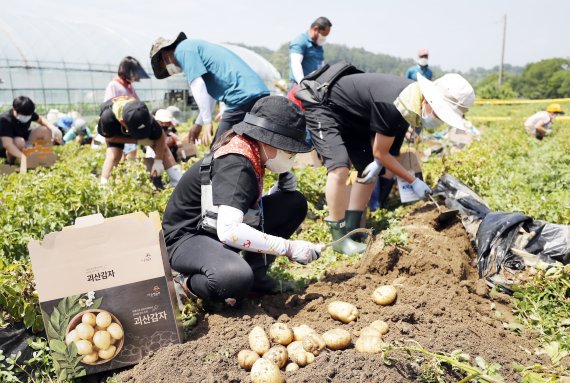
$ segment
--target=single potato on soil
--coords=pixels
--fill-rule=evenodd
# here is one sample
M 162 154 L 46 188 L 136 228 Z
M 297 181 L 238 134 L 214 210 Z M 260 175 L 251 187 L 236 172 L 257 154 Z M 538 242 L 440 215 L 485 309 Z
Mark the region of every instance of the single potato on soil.
M 357 319 L 359 315 L 358 309 L 353 305 L 347 302 L 339 301 L 333 301 L 328 306 L 328 311 L 332 318 L 336 320 L 340 321 L 344 323 L 349 323 Z
M 373 301 L 377 304 L 382 305 L 388 305 L 392 304 L 395 300 L 397 296 L 397 291 L 395 287 L 390 285 L 384 285 L 379 287 L 373 292 L 372 297 Z
M 259 358 L 253 365 L 251 369 L 250 375 L 253 383 L 284 383 L 285 381 L 278 366 L 272 362 L 263 358 Z

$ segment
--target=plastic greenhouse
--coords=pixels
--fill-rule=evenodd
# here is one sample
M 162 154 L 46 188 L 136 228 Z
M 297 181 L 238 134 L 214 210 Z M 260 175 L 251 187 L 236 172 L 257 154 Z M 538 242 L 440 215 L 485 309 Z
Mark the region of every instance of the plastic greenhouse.
M 185 76 L 171 77 L 165 80 L 157 80 L 153 76 L 148 55 L 151 43 L 158 36 L 152 31 L 125 34 L 120 28 L 114 29 L 95 24 L 67 22 L 56 25 L 40 18 L 31 16 L 29 21 L 24 24 L 19 19 L 0 16 L 0 111 L 10 108 L 14 96 L 26 95 L 32 98 L 38 107 L 39 111 L 44 113 L 50 108 L 56 107 L 61 110 L 74 109 L 86 114 L 95 114 L 103 98 L 105 88 L 109 81 L 115 76 L 119 63 L 123 57 L 129 55 L 138 59 L 143 65 L 151 78 L 133 84 L 140 98 L 155 107 L 168 103 L 178 103 L 186 109 L 191 103 L 188 93 L 189 88 Z M 277 70 L 265 59 L 249 49 L 227 44 L 223 44 L 241 57 L 260 75 L 271 90 L 275 91 L 275 84 L 281 77 Z

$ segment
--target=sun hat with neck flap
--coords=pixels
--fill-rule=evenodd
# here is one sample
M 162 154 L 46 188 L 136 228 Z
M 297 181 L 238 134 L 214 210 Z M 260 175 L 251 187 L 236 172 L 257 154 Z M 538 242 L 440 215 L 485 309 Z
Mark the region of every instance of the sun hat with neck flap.
M 463 116 L 473 104 L 475 100 L 475 93 L 471 85 L 461 75 L 453 73 L 447 74 L 432 82 L 418 72 L 417 77 L 420 90 L 427 102 L 429 103 L 437 117 L 445 123 L 453 127 L 460 129 L 465 129 Z
M 267 96 L 257 101 L 249 113 L 246 114 L 243 121 L 233 126 L 234 132 L 240 135 L 244 135 L 263 143 L 282 150 L 293 153 L 302 153 L 309 152 L 312 148 L 305 142 L 306 132 L 306 122 L 303 113 L 299 107 L 285 97 L 279 96 Z
M 160 53 L 163 49 L 170 48 L 175 48 L 182 41 L 187 39 L 185 32 L 180 32 L 175 39 L 167 39 L 163 37 L 159 37 L 153 42 L 150 53 L 151 64 L 154 74 L 157 79 L 163 79 L 169 77 L 170 75 L 164 66 L 160 64 L 162 59 Z

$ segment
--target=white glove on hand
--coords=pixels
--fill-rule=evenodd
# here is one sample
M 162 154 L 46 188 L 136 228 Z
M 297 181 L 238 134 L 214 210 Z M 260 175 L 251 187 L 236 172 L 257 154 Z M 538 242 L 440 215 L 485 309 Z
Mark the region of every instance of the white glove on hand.
M 55 142 L 53 143 L 62 144 L 63 138 L 62 132 L 59 129 L 55 128 L 56 129 L 51 129 L 52 136 L 52 140 Z
M 364 176 L 360 178 L 357 178 L 357 182 L 364 184 L 368 184 L 372 183 L 379 174 L 383 167 L 382 165 L 379 161 L 375 160 L 374 161 L 367 165 L 365 169 L 362 174 Z
M 425 198 L 427 193 L 431 195 L 432 191 L 428 185 L 420 179 L 416 177 L 415 181 L 410 184 L 412 187 L 414 192 L 421 198 Z
M 159 176 L 163 173 L 164 169 L 163 162 L 164 161 L 155 159 L 152 166 L 151 171 L 151 176 Z
M 322 247 L 318 245 L 306 241 L 300 240 L 289 240 L 287 244 L 287 250 L 286 254 L 289 258 L 298 263 L 305 265 L 319 258 Z

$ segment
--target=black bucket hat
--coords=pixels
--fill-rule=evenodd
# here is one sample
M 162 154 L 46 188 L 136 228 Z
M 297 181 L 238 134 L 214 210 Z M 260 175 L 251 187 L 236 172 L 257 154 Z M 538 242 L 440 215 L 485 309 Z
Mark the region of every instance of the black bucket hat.
M 161 59 L 160 50 L 167 48 L 174 48 L 182 41 L 187 39 L 185 32 L 180 32 L 175 39 L 167 39 L 163 37 L 159 37 L 153 42 L 150 53 L 151 64 L 154 74 L 157 79 L 164 79 L 170 76 L 165 67 L 160 66 Z
M 243 121 L 233 126 L 233 130 L 238 134 L 247 136 L 279 149 L 294 153 L 303 153 L 311 151 L 312 147 L 305 142 L 306 134 L 306 126 L 305 117 L 299 107 L 285 97 L 279 96 L 267 96 L 257 101 L 249 113 L 246 114 Z

